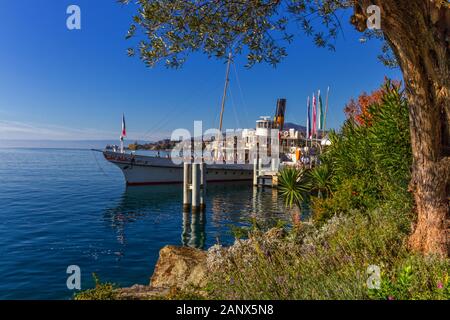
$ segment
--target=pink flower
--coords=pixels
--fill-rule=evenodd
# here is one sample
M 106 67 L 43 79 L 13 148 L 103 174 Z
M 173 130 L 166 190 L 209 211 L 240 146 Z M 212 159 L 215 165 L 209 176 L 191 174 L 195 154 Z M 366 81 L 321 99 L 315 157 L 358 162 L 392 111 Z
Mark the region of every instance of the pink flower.
M 443 286 L 442 282 L 438 282 L 437 284 L 437 288 L 440 289 L 444 288 L 443 287 Z
M 394 300 L 396 299 L 392 296 L 388 296 L 388 300 Z

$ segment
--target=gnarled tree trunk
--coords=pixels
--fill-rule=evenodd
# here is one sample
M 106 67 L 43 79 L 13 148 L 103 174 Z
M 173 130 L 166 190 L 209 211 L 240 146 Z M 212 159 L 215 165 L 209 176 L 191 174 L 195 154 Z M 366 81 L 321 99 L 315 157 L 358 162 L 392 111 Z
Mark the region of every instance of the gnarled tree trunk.
M 449 253 L 447 234 L 449 211 L 448 201 L 450 164 L 449 151 L 450 96 L 450 10 L 445 0 L 379 0 L 372 2 L 381 8 L 381 27 L 396 56 L 402 70 L 409 104 L 411 137 L 413 160 L 411 187 L 413 191 L 417 214 L 417 221 L 409 242 L 412 249 L 428 254 L 436 254 L 447 257 Z M 358 1 L 362 8 L 367 8 L 369 1 Z

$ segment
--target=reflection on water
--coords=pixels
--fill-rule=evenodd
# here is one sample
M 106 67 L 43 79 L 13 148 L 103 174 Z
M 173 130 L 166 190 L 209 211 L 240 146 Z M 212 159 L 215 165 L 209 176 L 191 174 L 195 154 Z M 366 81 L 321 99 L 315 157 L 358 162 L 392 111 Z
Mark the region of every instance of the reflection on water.
M 254 188 L 247 182 L 229 182 L 231 183 L 208 184 L 205 212 L 194 214 L 182 212 L 181 185 L 168 185 L 141 187 L 128 187 L 124 192 L 117 206 L 104 210 L 104 220 L 115 230 L 117 239 L 120 244 L 126 244 L 126 226 L 137 221 L 149 219 L 168 228 L 177 230 L 181 240 L 178 244 L 204 249 L 218 241 L 223 244 L 230 244 L 233 240 L 230 230 L 230 225 L 248 225 L 251 218 L 260 221 L 267 221 L 276 219 L 289 220 L 290 216 L 286 213 L 286 209 L 276 189 L 268 188 L 260 189 Z M 173 243 L 174 239 L 167 239 L 163 245 Z M 179 221 L 179 225 L 170 225 L 175 221 Z M 153 229 L 148 232 L 159 232 Z
M 206 237 L 205 232 L 206 220 L 206 216 L 205 212 L 195 213 L 188 213 L 184 212 L 183 215 L 182 243 L 182 245 L 201 249 L 205 249 L 205 241 Z
M 249 225 L 246 219 L 253 218 L 263 220 L 272 218 L 289 219 L 285 209 L 275 190 L 266 189 L 255 192 L 249 183 L 209 183 L 206 202 L 207 209 L 203 215 L 182 215 L 182 186 L 178 185 L 125 188 L 122 173 L 119 168 L 103 159 L 99 154 L 86 150 L 50 149 L 0 149 L 0 211 L 2 215 L 0 226 L 0 255 L 2 259 L 0 263 L 0 299 L 54 299 L 69 298 L 74 294 L 66 287 L 68 265 L 76 264 L 82 269 L 82 289 L 94 286 L 91 274 L 96 273 L 102 281 L 112 282 L 120 286 L 130 286 L 137 283 L 147 284 L 157 260 L 160 249 L 166 245 L 189 245 L 205 249 L 218 242 L 226 246 L 235 241 L 230 232 L 230 225 Z
M 167 216 L 177 214 L 175 202 L 180 198 L 179 190 L 176 186 L 162 185 L 163 186 L 135 187 L 127 187 L 123 193 L 118 204 L 114 207 L 110 207 L 105 210 L 103 215 L 104 221 L 110 225 L 115 230 L 117 241 L 124 246 L 126 245 L 126 236 L 125 230 L 128 225 L 148 218 L 153 221 L 153 226 L 163 223 Z M 150 233 L 159 232 L 156 230 L 149 230 Z

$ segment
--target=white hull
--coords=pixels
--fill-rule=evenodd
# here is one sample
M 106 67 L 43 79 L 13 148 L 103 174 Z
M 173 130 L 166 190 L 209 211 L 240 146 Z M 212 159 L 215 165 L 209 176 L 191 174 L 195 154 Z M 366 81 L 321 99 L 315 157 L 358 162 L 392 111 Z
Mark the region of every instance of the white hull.
M 120 168 L 124 175 L 127 185 L 145 185 L 158 184 L 183 183 L 183 169 L 182 165 L 174 164 L 171 159 L 158 157 L 124 154 L 108 151 L 103 152 L 106 159 Z M 207 182 L 244 181 L 251 181 L 253 178 L 253 165 L 249 164 L 212 164 L 207 166 L 206 171 L 206 176 Z

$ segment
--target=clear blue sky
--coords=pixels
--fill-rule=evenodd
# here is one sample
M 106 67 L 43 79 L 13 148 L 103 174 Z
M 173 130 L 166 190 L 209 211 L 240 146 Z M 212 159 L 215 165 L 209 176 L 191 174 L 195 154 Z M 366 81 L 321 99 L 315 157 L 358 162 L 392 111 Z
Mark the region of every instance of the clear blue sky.
M 116 139 L 120 133 L 121 113 L 125 112 L 130 139 L 150 140 L 169 135 L 173 129 L 182 127 L 191 129 L 194 120 L 203 120 L 207 128 L 217 126 L 225 72 L 224 61 L 218 61 L 199 54 L 192 55 L 181 70 L 173 70 L 160 66 L 149 70 L 138 58 L 127 58 L 126 49 L 132 44 L 124 38 L 133 13 L 133 7 L 120 5 L 114 0 L 35 0 L 13 1 L 0 0 L 0 139 Z M 315 47 L 311 39 L 300 33 L 288 48 L 289 56 L 275 69 L 268 65 L 257 65 L 251 69 L 245 69 L 245 59 L 236 58 L 236 68 L 240 86 L 232 67 L 230 90 L 224 121 L 224 128 L 252 127 L 259 116 L 273 114 L 277 97 L 288 98 L 286 121 L 304 124 L 306 97 L 319 88 L 324 92 L 329 84 L 331 89 L 328 123 L 337 129 L 344 119 L 343 108 L 346 102 L 363 91 L 371 91 L 381 84 L 385 75 L 401 80 L 400 70 L 389 70 L 377 60 L 381 44 L 377 41 L 359 42 L 360 34 L 353 30 L 346 15 L 343 19 L 344 35 L 338 39 L 336 53 Z M 81 6 L 82 30 L 69 31 L 66 27 L 66 9 L 71 3 Z

